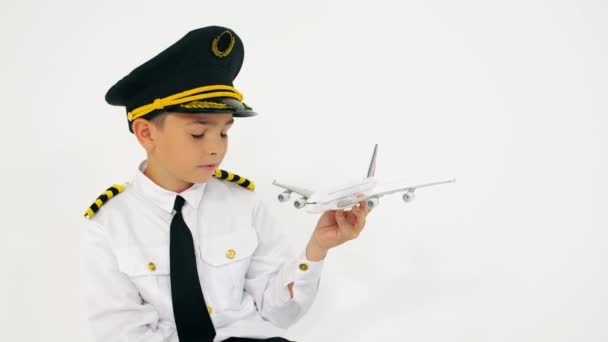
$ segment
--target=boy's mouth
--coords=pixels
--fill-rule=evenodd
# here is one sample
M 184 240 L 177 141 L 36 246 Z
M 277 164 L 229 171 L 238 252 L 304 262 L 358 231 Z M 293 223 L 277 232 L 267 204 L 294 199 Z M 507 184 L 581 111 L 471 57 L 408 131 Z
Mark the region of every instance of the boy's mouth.
M 201 168 L 211 170 L 215 170 L 217 168 L 217 164 L 209 164 L 205 165 L 200 165 L 199 168 Z

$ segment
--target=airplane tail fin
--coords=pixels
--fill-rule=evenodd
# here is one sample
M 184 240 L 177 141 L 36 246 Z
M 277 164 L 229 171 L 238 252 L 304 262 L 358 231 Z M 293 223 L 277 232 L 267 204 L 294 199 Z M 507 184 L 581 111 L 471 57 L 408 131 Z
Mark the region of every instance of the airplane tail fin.
M 375 145 L 372 157 L 367 174 L 367 178 L 375 176 L 376 160 L 378 145 L 379 144 L 375 144 Z

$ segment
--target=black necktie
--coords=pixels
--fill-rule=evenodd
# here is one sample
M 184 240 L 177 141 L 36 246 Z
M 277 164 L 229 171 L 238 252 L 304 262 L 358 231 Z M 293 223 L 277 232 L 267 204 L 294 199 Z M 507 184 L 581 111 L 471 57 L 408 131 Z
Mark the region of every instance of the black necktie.
M 170 274 L 173 309 L 178 335 L 180 342 L 212 342 L 216 333 L 210 318 L 200 285 L 196 264 L 196 259 L 192 235 L 184 220 L 181 212 L 184 200 L 181 196 L 177 196 L 174 205 L 175 214 L 170 225 Z

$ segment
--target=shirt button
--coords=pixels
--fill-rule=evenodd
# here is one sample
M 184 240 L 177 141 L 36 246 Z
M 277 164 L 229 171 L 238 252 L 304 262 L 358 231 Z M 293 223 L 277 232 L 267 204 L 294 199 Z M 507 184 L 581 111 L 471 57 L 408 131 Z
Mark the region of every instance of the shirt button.
M 226 252 L 226 256 L 228 259 L 232 259 L 235 258 L 236 254 L 237 253 L 233 250 L 231 249 Z
M 303 263 L 299 264 L 299 269 L 302 271 L 307 271 L 308 269 L 308 265 L 306 263 Z
M 157 268 L 154 262 L 149 262 L 147 266 L 150 271 L 152 272 L 156 271 Z
M 206 307 L 209 314 L 212 312 L 212 307 L 208 305 Z

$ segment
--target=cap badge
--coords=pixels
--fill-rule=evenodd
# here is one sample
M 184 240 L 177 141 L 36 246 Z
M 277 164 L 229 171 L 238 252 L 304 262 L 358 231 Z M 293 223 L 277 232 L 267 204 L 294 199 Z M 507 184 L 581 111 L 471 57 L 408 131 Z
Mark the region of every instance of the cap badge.
M 230 31 L 226 30 L 214 39 L 212 43 L 212 50 L 213 54 L 219 58 L 224 58 L 228 56 L 232 51 L 234 47 L 236 40 L 234 36 Z M 224 50 L 220 50 L 220 47 L 217 45 L 222 45 L 222 48 L 226 48 Z M 229 39 L 229 42 L 225 41 Z

